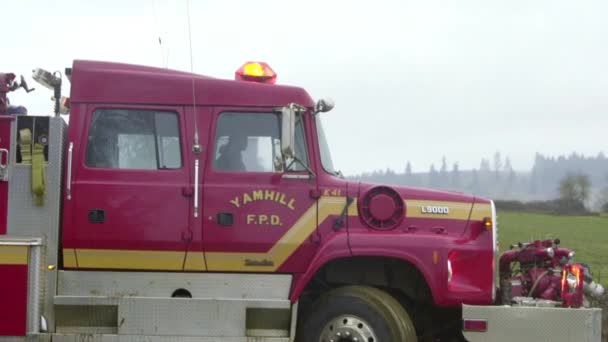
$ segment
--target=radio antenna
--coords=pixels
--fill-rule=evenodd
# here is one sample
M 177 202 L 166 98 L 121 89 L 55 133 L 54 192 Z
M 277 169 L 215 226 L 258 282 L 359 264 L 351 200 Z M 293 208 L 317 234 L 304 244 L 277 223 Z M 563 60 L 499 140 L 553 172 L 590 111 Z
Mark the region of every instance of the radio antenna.
M 193 69 L 193 59 L 192 38 L 191 31 L 190 8 L 190 0 L 187 0 L 187 18 L 189 42 L 190 63 L 192 94 L 192 100 L 193 104 L 192 109 L 194 121 L 194 133 L 192 150 L 195 155 L 201 154 L 202 149 L 199 142 L 198 121 L 197 117 L 196 102 L 195 77 Z M 194 198 L 193 200 L 194 204 L 193 213 L 194 219 L 199 216 L 199 166 L 199 161 L 198 157 L 195 157 L 194 162 Z
M 162 37 L 161 30 L 158 17 L 158 13 L 156 4 L 156 0 L 152 1 L 154 20 L 154 26 L 156 30 L 156 37 L 159 45 L 160 55 L 160 65 L 165 68 L 168 68 L 168 52 L 166 57 L 165 54 Z
M 201 152 L 201 147 L 199 143 L 198 125 L 197 121 L 196 104 L 196 98 L 195 83 L 193 67 L 193 58 L 192 39 L 191 28 L 190 9 L 191 1 L 187 0 L 187 17 L 188 31 L 189 41 L 190 63 L 190 70 L 192 74 L 191 76 L 192 94 L 194 122 L 194 139 L 193 152 L 197 154 Z

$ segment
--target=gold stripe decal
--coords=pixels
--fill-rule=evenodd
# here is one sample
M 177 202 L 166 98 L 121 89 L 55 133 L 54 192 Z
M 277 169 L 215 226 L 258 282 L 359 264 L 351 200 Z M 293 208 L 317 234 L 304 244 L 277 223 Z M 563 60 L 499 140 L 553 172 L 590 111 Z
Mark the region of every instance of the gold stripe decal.
M 184 265 L 184 271 L 206 271 L 206 265 L 204 253 L 198 252 L 188 251 L 186 255 L 186 259 Z
M 487 203 L 475 203 L 473 206 L 470 219 L 473 221 L 480 221 L 487 217 L 492 219 L 492 213 L 491 204 Z
M 276 271 L 282 264 L 317 228 L 317 218 L 321 223 L 331 215 L 340 215 L 346 203 L 346 197 L 340 196 L 324 196 L 308 208 L 304 213 L 268 252 L 260 253 L 225 252 L 200 252 L 125 250 L 77 249 L 64 249 L 64 267 L 121 269 L 156 270 L 165 270 L 206 271 L 262 271 L 269 272 Z M 352 216 L 358 215 L 356 199 L 349 207 L 347 215 Z M 71 255 L 71 251 L 75 251 L 75 256 Z
M 70 248 L 64 248 L 63 251 L 63 266 L 67 268 L 77 268 L 78 266 L 76 258 L 76 253 L 74 249 Z
M 85 268 L 120 269 L 153 270 L 181 271 L 184 265 L 185 251 L 156 251 L 134 250 L 113 250 L 91 249 L 76 249 L 76 255 L 79 268 Z
M 28 258 L 29 246 L 8 246 L 4 245 L 0 247 L 0 265 L 28 265 Z
M 324 196 L 319 199 L 318 203 L 311 206 L 305 212 L 272 248 L 266 253 L 213 252 L 205 253 L 207 263 L 209 271 L 223 271 L 232 270 L 261 271 L 272 272 L 277 270 L 287 259 L 314 231 L 317 227 L 317 215 L 318 217 L 318 222 L 323 222 L 329 215 L 340 215 L 344 208 L 346 201 L 346 197 L 336 197 Z M 357 215 L 356 206 L 356 200 L 349 206 L 348 215 Z
M 331 215 L 339 215 L 343 212 L 347 197 L 341 196 L 322 196 L 318 201 L 310 206 L 271 248 L 267 252 L 257 253 L 230 252 L 170 251 L 118 250 L 83 249 L 63 249 L 64 266 L 70 268 L 91 268 L 114 269 L 189 271 L 221 271 L 274 272 L 289 258 L 316 229 L 318 224 L 323 222 Z M 422 200 L 416 199 L 405 199 L 406 213 L 406 218 L 421 218 L 463 220 L 481 220 L 485 217 L 491 217 L 491 205 L 487 203 L 476 203 Z M 347 216 L 358 216 L 358 210 L 356 198 L 350 205 L 347 211 Z M 2 262 L 2 252 L 0 248 L 0 265 Z

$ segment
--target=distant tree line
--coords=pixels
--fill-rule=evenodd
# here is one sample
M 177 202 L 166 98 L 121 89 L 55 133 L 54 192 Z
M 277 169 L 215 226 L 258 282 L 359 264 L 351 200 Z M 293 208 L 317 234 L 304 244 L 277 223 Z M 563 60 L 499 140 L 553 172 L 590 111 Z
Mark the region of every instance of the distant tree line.
M 547 157 L 537 152 L 532 169 L 527 172 L 514 171 L 509 157 L 496 152 L 492 158 L 482 158 L 478 167 L 471 170 L 461 170 L 458 162 L 451 162 L 444 156 L 438 166 L 431 164 L 428 172 L 413 172 L 411 162 L 407 161 L 401 173 L 390 169 L 373 171 L 350 177 L 351 178 L 371 182 L 415 186 L 471 193 L 499 200 L 529 202 L 539 202 L 568 198 L 577 198 L 566 207 L 573 208 L 580 204 L 583 208 L 604 209 L 608 210 L 608 160 L 602 152 L 593 158 L 573 153 L 567 156 Z M 562 210 L 566 202 L 562 201 L 558 203 L 546 204 L 557 210 Z M 583 189 L 577 186 L 584 183 Z M 581 190 L 585 193 L 574 193 Z M 572 196 L 564 196 L 567 192 Z
M 499 200 L 495 201 L 498 208 L 502 210 L 508 210 L 567 215 L 588 215 L 593 213 L 586 207 L 585 203 L 589 201 L 591 183 L 589 176 L 582 174 L 569 174 L 560 180 L 559 185 L 559 198 L 550 200 L 525 202 L 514 200 Z M 608 201 L 602 204 L 600 210 L 608 212 Z
M 597 187 L 603 187 L 608 185 L 608 159 L 603 153 L 599 153 L 596 157 L 586 157 L 573 152 L 570 156 L 546 157 L 541 154 L 537 153 L 530 177 L 530 192 L 550 195 L 551 197 L 555 197 L 559 194 L 560 190 L 556 185 L 568 174 L 578 174 L 588 176 L 589 182 Z

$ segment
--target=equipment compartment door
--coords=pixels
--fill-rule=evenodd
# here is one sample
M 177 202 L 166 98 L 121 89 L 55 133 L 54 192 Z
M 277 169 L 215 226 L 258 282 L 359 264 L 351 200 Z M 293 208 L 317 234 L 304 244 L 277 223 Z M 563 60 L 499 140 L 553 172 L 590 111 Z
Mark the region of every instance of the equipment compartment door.
M 300 163 L 294 161 L 288 170 L 280 170 L 280 137 L 281 124 L 279 115 L 271 109 L 237 109 L 224 108 L 215 110 L 213 125 L 214 129 L 207 154 L 208 160 L 204 179 L 203 222 L 203 243 L 208 271 L 275 272 L 301 272 L 306 269 L 318 245 L 314 240 L 317 223 L 317 201 L 311 196 L 316 188 L 316 181 Z M 308 156 L 309 146 L 305 128 L 307 124 L 303 116 L 296 125 L 296 154 L 305 164 L 310 165 Z
M 183 270 L 186 249 L 190 240 L 191 168 L 187 152 L 189 148 L 184 138 L 185 126 L 183 110 L 179 108 L 138 106 L 97 106 L 86 110 L 86 120 L 83 138 L 68 142 L 68 159 L 72 153 L 71 198 L 65 199 L 66 215 L 63 232 L 64 266 L 68 268 L 107 269 L 167 270 Z M 73 153 L 69 150 L 73 143 Z

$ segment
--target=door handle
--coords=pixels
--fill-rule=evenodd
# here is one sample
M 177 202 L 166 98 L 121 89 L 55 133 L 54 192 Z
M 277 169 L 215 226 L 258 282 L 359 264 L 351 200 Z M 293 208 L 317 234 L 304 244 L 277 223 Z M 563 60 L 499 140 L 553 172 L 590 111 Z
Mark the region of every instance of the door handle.
M 73 151 L 73 142 L 69 142 L 68 153 L 67 170 L 66 189 L 66 194 L 67 200 L 71 200 L 71 188 L 72 184 L 71 183 L 72 173 Z
M 195 158 L 194 169 L 194 217 L 197 218 L 198 216 L 199 205 L 198 200 L 199 186 L 198 188 L 199 178 L 199 160 Z
M 105 210 L 101 209 L 90 209 L 88 215 L 88 221 L 91 223 L 104 223 L 106 215 L 105 214 Z
M 193 195 L 193 189 L 191 187 L 185 186 L 183 187 L 182 188 L 182 195 L 185 197 L 192 197 Z
M 219 225 L 228 227 L 233 225 L 234 221 L 234 217 L 232 213 L 222 212 L 217 214 L 217 222 Z
M 9 155 L 9 151 L 6 149 L 2 148 L 1 150 L 0 148 L 0 181 L 4 181 L 6 182 L 9 180 L 8 173 Z

